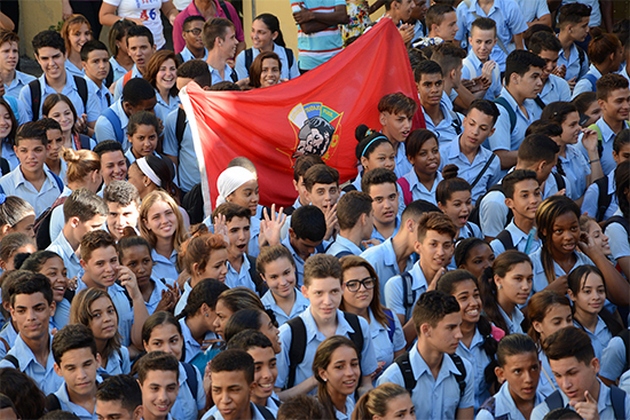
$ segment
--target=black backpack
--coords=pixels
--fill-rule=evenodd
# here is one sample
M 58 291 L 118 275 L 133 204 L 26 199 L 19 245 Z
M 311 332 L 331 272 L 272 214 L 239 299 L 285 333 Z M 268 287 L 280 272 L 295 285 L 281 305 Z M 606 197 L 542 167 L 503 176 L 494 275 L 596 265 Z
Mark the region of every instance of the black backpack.
M 610 388 L 610 397 L 615 419 L 625 419 L 625 406 L 626 392 L 613 385 Z M 564 407 L 564 403 L 561 395 L 560 390 L 556 390 L 548 396 L 545 401 L 550 411 Z
M 472 211 L 471 212 L 468 220 L 473 223 L 478 224 L 476 225 L 481 226 L 480 221 L 480 206 L 482 201 L 488 194 L 492 192 L 497 191 L 504 195 L 502 184 L 495 184 L 487 190 L 485 194 L 480 198 L 477 201 Z M 504 226 L 505 227 L 510 222 L 508 221 L 512 219 L 513 215 L 512 211 L 508 208 L 507 221 Z
M 395 362 L 398 366 L 402 374 L 404 381 L 404 388 L 411 393 L 417 384 L 410 361 L 408 352 L 407 352 L 395 359 Z M 466 384 L 465 377 L 466 379 L 466 369 L 462 359 L 458 354 L 447 354 L 451 358 L 459 372 L 455 377 L 459 387 L 460 393 L 460 399 L 462 398 L 465 392 Z
M 36 121 L 40 119 L 40 107 L 42 99 L 41 85 L 39 79 L 35 79 L 28 84 L 30 88 L 31 107 L 32 115 L 32 122 Z M 73 76 L 78 92 L 83 104 L 84 110 L 87 112 L 88 89 L 86 80 L 77 76 Z
M 411 315 L 407 316 L 409 311 L 413 309 L 417 297 L 416 295 L 416 291 L 412 289 L 413 279 L 412 275 L 407 271 L 406 271 L 400 275 L 400 279 L 401 277 L 403 296 L 403 306 L 405 310 L 405 319 L 409 319 Z
M 628 240 L 630 243 L 630 222 L 625 217 L 618 215 L 608 218 L 602 225 L 602 230 L 605 231 L 605 230 L 610 224 L 617 223 L 621 225 L 625 230 L 627 234 Z
M 245 50 L 245 67 L 249 74 L 249 70 L 253 61 L 253 52 L 252 48 L 249 48 Z M 291 67 L 293 67 L 294 60 L 295 60 L 293 52 L 290 48 L 282 47 L 285 51 L 287 57 L 289 70 L 290 72 Z
M 508 230 L 504 230 L 499 233 L 495 239 L 499 240 L 503 246 L 505 251 L 516 249 L 516 248 L 513 243 L 513 240 L 511 234 Z
M 598 223 L 599 222 L 603 221 L 605 213 L 608 209 L 611 203 L 613 194 L 608 192 L 608 177 L 603 177 L 593 182 L 597 185 L 598 189 L 597 211 L 595 217 Z
M 289 351 L 289 374 L 286 389 L 292 388 L 295 384 L 296 371 L 299 364 L 303 362 L 307 344 L 306 333 L 306 328 L 303 319 L 299 316 L 286 321 L 290 328 L 292 336 Z M 355 346 L 360 356 L 363 348 L 364 342 L 363 332 L 361 326 L 358 316 L 347 312 L 343 312 L 345 318 L 355 332 L 347 334 Z

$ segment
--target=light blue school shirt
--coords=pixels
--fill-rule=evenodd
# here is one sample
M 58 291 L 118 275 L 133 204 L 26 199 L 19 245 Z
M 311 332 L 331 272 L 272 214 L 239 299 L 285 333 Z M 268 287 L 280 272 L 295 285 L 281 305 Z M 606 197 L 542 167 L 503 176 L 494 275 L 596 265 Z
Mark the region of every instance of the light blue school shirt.
M 250 218 L 250 240 L 248 244 L 247 254 L 253 257 L 257 257 L 260 252 L 259 242 L 260 228 L 261 219 L 263 218 L 263 214 L 264 206 L 259 204 L 257 207 L 256 214 Z
M 591 28 L 599 26 L 602 22 L 602 17 L 601 12 L 600 5 L 598 0 L 563 0 L 561 5 L 578 2 L 587 5 L 591 8 L 591 13 L 590 17 L 589 26 Z
M 591 217 L 596 217 L 598 209 L 599 186 L 595 183 L 591 183 L 588 187 L 584 195 L 581 210 L 582 213 L 586 213 Z M 612 194 L 610 204 L 604 214 L 604 220 L 605 220 L 613 216 L 618 209 L 618 202 L 616 194 L 615 195 L 616 187 L 614 176 L 614 170 L 607 175 L 606 175 L 608 182 L 608 186 L 607 190 L 609 194 Z
M 189 279 L 184 283 L 183 290 L 175 308 L 174 313 L 175 316 L 179 315 L 183 310 L 187 304 L 187 300 L 193 288 L 190 284 L 190 279 Z
M 587 77 L 582 77 L 576 84 L 573 90 L 573 94 L 572 99 L 579 95 L 580 93 L 587 92 L 593 92 L 596 90 L 594 85 L 590 81 L 585 78 Z M 590 64 L 589 69 L 585 76 L 589 74 L 593 76 L 595 81 L 599 80 L 602 76 L 601 72 L 596 68 L 594 64 Z
M 227 266 L 228 270 L 226 275 L 225 284 L 230 288 L 238 287 L 240 286 L 245 287 L 255 292 L 256 292 L 256 286 L 253 281 L 249 273 L 251 266 L 250 262 L 246 255 L 243 255 L 243 262 L 238 273 L 235 269 L 228 261 Z
M 95 410 L 95 408 L 93 413 L 91 413 L 82 406 L 76 404 L 71 401 L 69 396 L 66 384 L 64 383 L 54 394 L 57 398 L 60 406 L 60 410 L 66 411 L 72 413 L 78 417 L 82 420 L 97 420 L 97 416 Z
M 603 350 L 600 362 L 601 369 L 599 373 L 601 376 L 612 381 L 616 381 L 624 372 L 623 369 L 627 361 L 627 354 L 625 344 L 621 337 L 615 336 L 610 339 L 607 346 Z
M 331 244 L 326 251 L 326 254 L 336 256 L 341 253 L 345 254 L 349 253 L 353 255 L 359 255 L 364 251 L 359 247 L 355 243 L 344 237 L 339 234 Z
M 155 115 L 163 122 L 171 112 L 175 111 L 179 108 L 180 100 L 178 96 L 169 96 L 168 103 L 164 100 L 160 94 L 156 90 L 156 99 L 157 101 L 154 110 Z
M 500 417 L 509 420 L 527 420 L 519 410 L 510 393 L 508 381 L 505 381 L 498 391 L 494 396 L 495 402 L 495 409 L 494 416 L 487 410 L 482 409 L 476 415 L 475 420 L 493 420 Z M 544 401 L 544 396 L 538 392 L 536 393 L 534 404 L 537 405 Z
M 544 84 L 539 96 L 543 102 L 547 105 L 553 102 L 561 101 L 568 102 L 571 100 L 571 90 L 566 80 L 563 79 L 553 74 L 550 74 L 547 80 Z M 540 112 L 537 116 L 537 120 L 542 113 L 542 109 L 538 108 Z
M 102 115 L 98 117 L 95 126 L 95 138 L 98 143 L 107 140 L 116 140 L 120 142 L 116 135 L 117 130 L 114 130 L 114 128 L 111 121 L 104 116 Z M 117 115 L 120 120 L 123 136 L 122 143 L 123 151 L 126 151 L 130 146 L 126 135 L 126 131 L 129 120 L 129 118 L 124 111 L 122 105 L 122 101 L 116 100 L 109 108 Z
M 32 205 L 35 211 L 36 217 L 40 216 L 44 211 L 50 207 L 63 191 L 59 186 L 52 173 L 44 163 L 43 170 L 46 176 L 46 178 L 39 191 L 25 178 L 20 166 L 0 178 L 0 186 L 3 190 L 3 193 L 8 196 L 11 195 L 18 196 Z
M 566 178 L 571 181 L 571 189 L 569 198 L 576 200 L 583 196 L 587 187 L 587 178 L 591 173 L 591 168 L 588 160 L 580 150 L 582 146 L 570 144 L 566 146 L 566 156 L 562 156 L 558 155 L 558 159 L 566 175 Z M 556 174 L 558 171 L 558 167 L 556 165 L 553 170 Z
M 524 332 L 522 329 L 521 324 L 525 318 L 524 314 L 521 311 L 516 305 L 509 316 L 500 305 L 497 305 L 501 314 L 505 321 L 509 330 L 508 333 L 511 334 L 517 333 L 524 334 Z
M 494 153 L 483 147 L 479 148 L 472 162 L 461 152 L 460 142 L 461 136 L 455 141 L 440 146 L 440 152 L 441 159 L 440 168 L 440 172 L 446 164 L 454 164 L 459 168 L 458 177 L 462 178 L 472 185 L 473 182 L 481 172 Z M 500 161 L 497 155 L 492 161 L 480 179 L 472 189 L 471 194 L 473 207 L 476 203 L 476 200 L 484 195 L 488 189 L 494 185 L 499 181 L 501 172 Z
M 70 311 L 71 303 L 65 298 L 63 298 L 62 301 L 56 304 L 55 315 L 54 313 L 53 320 L 56 328 L 60 329 L 64 327 L 69 323 Z
M 187 192 L 191 190 L 193 186 L 201 182 L 198 160 L 194 147 L 191 129 L 186 116 L 185 126 L 182 138 L 181 145 L 176 135 L 176 130 L 178 110 L 176 109 L 167 115 L 164 125 L 164 141 L 163 148 L 164 154 L 178 157 L 177 174 L 181 189 Z
M 73 76 L 66 72 L 66 82 L 61 92 L 71 100 L 76 110 L 77 115 L 87 114 L 87 122 L 93 122 L 97 120 L 99 113 L 99 108 L 97 102 L 96 97 L 88 95 L 85 108 L 83 104 L 83 100 L 80 95 Z M 27 85 L 20 91 L 19 100 L 24 106 L 24 115 L 20 117 L 20 121 L 33 121 L 32 111 L 31 92 L 30 86 Z M 43 103 L 46 97 L 50 95 L 59 93 L 46 83 L 45 74 L 38 78 L 40 84 L 41 96 L 41 100 L 38 117 L 41 117 Z
M 436 177 L 430 190 L 425 187 L 420 181 L 414 169 L 413 169 L 403 176 L 407 181 L 411 192 L 413 201 L 420 199 L 427 201 L 437 206 L 436 195 L 437 185 L 444 179 L 440 171 L 436 172 Z
M 111 298 L 117 310 L 119 319 L 118 326 L 119 326 L 118 330 L 122 338 L 121 343 L 125 346 L 131 346 L 131 332 L 133 324 L 134 316 L 133 308 L 130 304 L 129 300 L 124 288 L 116 283 L 109 287 L 107 291 Z
M 468 7 L 465 2 L 460 3 L 456 9 L 458 28 L 455 39 L 461 42 L 463 47 L 468 46 L 468 38 L 473 21 L 479 17 L 485 17 L 493 19 L 497 24 L 497 38 L 503 42 L 506 52 L 500 47 L 498 41 L 491 52 L 490 58 L 498 64 L 501 72 L 505 71 L 505 67 L 507 55 L 516 49 L 516 44 L 512 41 L 513 37 L 526 31 L 528 27 L 523 15 L 516 2 L 509 0 L 495 0 L 488 14 L 481 8 L 476 0 L 471 0 Z
M 589 69 L 589 61 L 587 53 L 584 51 L 584 61 L 580 65 L 580 59 L 577 45 L 574 42 L 569 49 L 568 57 L 563 48 L 560 51 L 557 65 L 560 66 L 564 65 L 566 69 L 565 78 L 567 81 L 575 78 L 576 81 L 582 79 Z
M 216 84 L 223 81 L 233 82 L 232 73 L 236 74 L 232 68 L 227 64 L 225 64 L 224 72 L 224 76 L 222 78 L 218 70 L 209 65 L 208 65 L 211 75 L 212 85 Z
M 475 410 L 477 410 L 490 395 L 484 374 L 485 369 L 491 361 L 483 347 L 484 342 L 484 338 L 476 326 L 470 347 L 468 347 L 460 340 L 456 353 L 463 359 L 468 361 L 474 369 L 474 380 Z M 491 336 L 489 339 L 493 339 Z
M 376 357 L 377 362 L 384 363 L 383 370 L 387 368 L 394 360 L 394 353 L 401 350 L 405 349 L 406 345 L 406 341 L 402 330 L 402 326 L 397 316 L 393 316 L 394 326 L 393 339 L 390 339 L 389 334 L 389 326 L 386 321 L 385 327 L 375 319 L 372 309 L 368 308 L 369 316 L 369 328 Z
M 619 388 L 623 390 L 627 393 L 630 393 L 630 371 L 626 371 L 620 378 L 619 383 Z
M 386 284 L 384 290 L 384 296 L 385 306 L 391 310 L 395 315 L 404 315 L 405 322 L 410 319 L 415 304 L 422 294 L 427 291 L 428 283 L 418 261 L 412 267 L 408 272 L 412 278 L 412 282 L 411 286 L 412 292 L 415 292 L 415 300 L 413 305 L 409 307 L 405 307 L 403 300 L 403 280 L 401 275 L 396 275 L 389 279 Z
M 460 116 L 456 115 L 454 111 L 450 111 L 441 100 L 440 105 L 440 109 L 443 115 L 443 119 L 436 125 L 428 113 L 426 112 L 424 107 L 421 108 L 424 116 L 426 128 L 435 134 L 440 146 L 451 142 L 458 139 L 458 134 L 455 127 L 458 126 L 461 132 L 461 121 L 464 119 Z
M 201 346 L 193 337 L 189 327 L 185 322 L 186 318 L 183 318 L 178 321 L 182 330 L 182 334 L 184 343 L 184 351 L 185 353 L 183 361 L 190 363 L 198 354 L 202 352 Z M 205 335 L 204 340 L 209 340 L 218 339 L 218 336 L 214 332 L 208 331 Z
M 54 252 L 58 254 L 63 259 L 65 267 L 67 270 L 67 277 L 70 279 L 81 274 L 83 270 L 80 264 L 80 259 L 65 237 L 62 230 L 59 234 L 46 249 L 46 250 Z
M 124 75 L 128 72 L 125 72 L 121 78 L 115 83 L 114 90 L 114 100 L 117 101 L 121 99 L 124 86 L 123 87 Z M 142 75 L 135 64 L 134 64 L 131 70 L 131 75 L 130 79 L 137 78 L 142 78 Z
M 18 334 L 13 325 L 9 317 L 4 325 L 0 331 L 0 338 L 5 340 L 9 347 L 7 350 L 4 343 L 0 343 L 0 360 L 4 357 L 9 350 L 13 347 L 16 340 L 17 340 Z
M 481 76 L 484 63 L 477 57 L 471 47 L 467 56 L 463 61 L 462 74 L 462 80 L 471 80 Z M 499 66 L 497 64 L 492 72 L 491 83 L 483 98 L 493 101 L 500 94 L 502 87 L 501 76 Z
M 300 288 L 303 284 L 304 272 L 304 266 L 305 262 L 298 254 L 291 245 L 290 240 L 290 236 L 288 235 L 281 241 L 281 245 L 285 246 L 290 252 L 294 260 L 296 268 L 296 286 Z
M 616 261 L 621 258 L 630 256 L 630 243 L 628 237 L 628 233 L 622 225 L 618 223 L 611 223 L 605 228 L 605 233 L 609 238 L 609 240 L 612 256 Z M 614 215 L 623 217 L 622 209 L 617 209 Z
M 224 420 L 216 405 L 209 410 L 204 414 L 201 420 L 207 420 L 211 419 L 218 420 Z M 265 419 L 256 406 L 256 405 L 250 402 L 251 412 L 252 415 L 251 420 L 265 420 Z
M 319 331 L 309 306 L 306 310 L 299 315 L 304 323 L 306 331 L 306 344 L 303 362 L 296 367 L 295 384 L 298 384 L 313 376 L 312 363 L 316 351 L 319 345 L 327 338 L 323 333 Z M 288 379 L 289 373 L 289 351 L 292 340 L 292 334 L 290 326 L 285 324 L 280 327 L 281 352 L 277 356 L 277 366 L 278 374 L 275 385 L 279 388 L 284 388 Z M 361 327 L 364 340 L 363 348 L 361 351 L 361 375 L 366 376 L 372 374 L 377 368 L 375 353 L 367 321 L 361 317 L 358 317 Z M 346 319 L 342 311 L 336 310 L 337 324 L 335 335 L 347 336 L 354 331 Z M 314 389 L 311 394 L 315 393 Z
M 604 384 L 598 379 L 600 389 L 597 407 L 600 420 L 615 420 L 615 418 L 610 395 L 610 388 Z M 530 420 L 542 420 L 550 410 L 546 402 L 543 401 L 533 409 Z M 626 394 L 625 403 L 625 418 L 630 419 L 630 395 Z M 561 390 L 560 394 L 563 401 L 563 407 L 570 407 L 569 403 L 570 401 L 568 397 Z
M 37 79 L 29 74 L 16 70 L 14 78 L 9 85 L 4 84 L 5 90 L 4 96 L 9 96 L 18 99 L 20 92 L 24 86 L 28 85 L 32 81 Z M 17 114 L 15 118 L 20 118 Z
M 176 250 L 173 250 L 170 257 L 168 258 L 160 254 L 154 249 L 152 249 L 151 254 L 154 264 L 152 271 L 152 277 L 160 279 L 164 279 L 169 283 L 173 283 L 177 280 L 179 273 L 176 266 L 178 254 Z
M 274 314 L 278 325 L 282 325 L 291 319 L 296 317 L 309 307 L 310 301 L 298 290 L 294 288 L 295 297 L 295 301 L 290 313 L 287 315 L 278 305 L 271 291 L 269 290 L 262 296 L 261 301 L 265 308 L 271 310 Z
M 16 155 L 12 144 L 10 139 L 6 138 L 1 141 L 1 157 L 7 160 L 10 170 L 14 170 L 19 166 L 20 162 Z M 1 174 L 4 175 L 6 174 Z
M 292 79 L 296 78 L 300 75 L 297 63 L 297 58 L 294 54 L 293 65 L 289 67 L 289 62 L 285 48 L 273 43 L 273 52 L 277 54 L 280 59 L 281 65 L 281 73 L 280 75 L 281 79 Z M 242 50 L 236 57 L 234 70 L 236 71 L 239 80 L 249 77 L 249 69 L 246 68 L 245 57 L 246 50 Z M 259 49 L 253 48 L 249 48 L 252 52 L 252 62 L 260 53 Z
M 127 69 L 118 63 L 114 56 L 112 56 L 109 60 L 110 65 L 113 72 L 113 82 L 111 83 L 114 83 L 124 76 L 128 71 Z
M 335 419 L 338 420 L 350 420 L 355 406 L 355 404 L 352 397 L 347 395 L 345 403 L 345 413 L 344 413 L 340 411 L 335 407 Z
M 193 369 L 197 378 L 197 390 L 191 390 L 188 385 L 187 378 L 188 380 L 187 372 L 180 361 L 178 365 L 179 375 L 179 389 L 176 400 L 170 411 L 170 413 L 174 419 L 181 420 L 197 420 L 198 416 L 198 411 L 203 409 L 205 406 L 205 392 L 203 386 L 203 378 L 198 369 L 193 366 Z
M 97 98 L 98 111 L 99 115 L 113 103 L 113 99 L 111 94 L 104 81 L 102 82 L 100 87 L 91 79 L 87 76 L 84 76 L 88 87 L 88 94 Z
M 18 360 L 19 370 L 34 380 L 40 390 L 47 395 L 56 391 L 64 383 L 64 379 L 56 374 L 54 370 L 54 360 L 52 350 L 49 350 L 46 366 L 42 366 L 37 360 L 32 350 L 26 344 L 19 334 L 13 346 L 7 355 L 12 355 Z M 7 360 L 0 360 L 0 368 L 15 368 L 14 364 Z M 51 346 L 53 336 L 49 336 L 49 346 Z
M 127 347 L 123 346 L 116 350 L 112 353 L 108 359 L 105 367 L 99 367 L 96 372 L 100 375 L 114 376 L 121 374 L 129 374 L 131 370 L 131 365 L 129 353 Z
M 380 243 L 382 243 L 394 236 L 395 236 L 400 228 L 401 218 L 400 214 L 396 216 L 395 221 L 395 226 L 394 231 L 393 231 L 391 236 L 385 238 L 383 234 L 377 230 L 376 226 L 374 226 L 371 237 L 371 239 L 376 239 L 380 241 Z M 402 197 L 402 194 L 399 190 L 399 196 Z M 400 187 L 397 183 L 397 187 L 400 191 Z
M 73 63 L 70 60 L 66 59 L 65 61 L 65 65 L 66 73 L 70 75 L 79 77 L 84 78 L 85 74 L 84 70 L 78 67 Z
M 537 238 L 535 231 L 526 233 L 516 226 L 513 219 L 505 228 L 510 234 L 513 244 L 518 251 L 526 253 L 528 255 L 536 251 L 542 246 L 542 242 Z M 493 250 L 495 257 L 506 251 L 505 246 L 497 239 L 490 241 L 490 245 Z M 529 239 L 530 234 L 533 236 Z
M 149 314 L 152 315 L 155 311 L 158 305 L 162 298 L 162 292 L 170 290 L 168 288 L 161 280 L 152 278 L 150 281 L 154 284 L 154 288 L 150 296 L 148 301 L 145 302 L 145 305 Z
M 410 171 L 414 169 L 413 168 L 406 155 L 405 143 L 399 143 L 398 149 L 396 150 L 395 161 L 395 165 L 394 172 L 398 179 L 403 176 Z
M 417 384 L 410 394 L 416 409 L 416 418 L 427 420 L 455 419 L 458 409 L 474 407 L 474 391 L 473 368 L 468 360 L 462 359 L 466 372 L 465 380 L 466 384 L 464 395 L 460 398 L 460 389 L 456 377 L 460 372 L 450 357 L 444 353 L 442 363 L 437 378 L 433 377 L 431 370 L 419 353 L 416 344 L 409 353 L 409 359 Z M 405 382 L 398 364 L 391 364 L 377 381 L 377 385 L 391 382 L 404 387 Z
M 606 348 L 613 336 L 605 323 L 599 315 L 598 317 L 594 333 L 588 329 L 583 327 L 575 318 L 573 323 L 576 328 L 580 328 L 588 335 L 591 340 L 592 345 L 595 352 L 595 356 L 601 361 L 604 348 Z
M 600 159 L 601 166 L 604 174 L 607 175 L 614 171 L 617 165 L 612 156 L 613 149 L 613 145 L 616 134 L 606 122 L 602 116 L 595 123 L 598 127 L 602 135 L 602 142 L 603 150 Z M 577 145 L 588 162 L 588 153 L 582 142 L 582 137 Z M 628 122 L 624 121 L 623 125 L 623 129 L 627 129 L 630 128 Z
M 530 258 L 533 264 L 533 281 L 532 294 L 540 291 L 547 287 L 549 283 L 545 274 L 542 263 L 542 247 L 531 255 L 530 253 Z M 585 265 L 594 265 L 590 258 L 581 252 L 574 251 L 574 255 L 576 256 L 576 262 L 571 271 L 580 266 Z M 555 278 L 570 274 L 564 271 L 558 263 L 554 261 Z
M 503 87 L 500 94 L 508 103 L 516 115 L 516 123 L 513 131 L 510 131 L 511 126 L 509 112 L 502 106 L 497 104 L 500 114 L 494 126 L 495 131 L 483 145 L 496 152 L 498 150 L 517 151 L 524 138 L 526 130 L 532 122 L 538 119 L 536 116 L 539 108 L 537 104 L 531 99 L 525 99 L 524 106 L 528 114 L 525 115 L 513 97 L 508 91 L 507 88 Z
M 180 53 L 180 54 L 182 58 L 182 63 L 184 63 L 188 61 L 196 59 L 196 58 L 190 50 L 186 47 L 184 47 L 184 48 Z M 205 62 L 207 60 L 208 56 L 208 52 L 207 48 L 204 47 L 204 55 L 200 60 L 204 61 Z
M 360 256 L 369 262 L 374 269 L 378 277 L 380 286 L 381 301 L 384 302 L 385 287 L 389 280 L 395 276 L 401 274 L 397 261 L 396 255 L 393 247 L 392 238 L 391 238 L 380 244 L 373 246 L 364 251 Z M 405 271 L 411 270 L 415 259 L 411 256 L 407 260 Z
M 550 14 L 549 8 L 547 4 L 546 0 L 516 0 L 518 6 L 522 13 L 524 18 L 527 23 L 531 22 L 544 16 Z
M 538 386 L 536 391 L 546 398 L 558 388 L 556 380 L 551 370 L 548 357 L 541 351 L 539 351 L 538 355 L 541 365 L 540 377 Z

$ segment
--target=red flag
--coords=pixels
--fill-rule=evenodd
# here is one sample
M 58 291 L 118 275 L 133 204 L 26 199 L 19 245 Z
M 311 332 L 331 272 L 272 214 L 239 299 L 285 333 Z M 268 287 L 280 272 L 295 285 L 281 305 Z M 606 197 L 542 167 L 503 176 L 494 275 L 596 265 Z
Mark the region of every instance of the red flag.
M 371 128 L 380 128 L 377 106 L 379 99 L 389 93 L 401 92 L 419 102 L 415 83 L 405 47 L 395 26 L 390 19 L 384 19 L 331 60 L 296 79 L 271 87 L 242 92 L 206 92 L 193 83 L 181 93 L 181 97 L 190 122 L 200 169 L 207 211 L 209 205 L 213 207 L 217 196 L 216 179 L 232 159 L 239 156 L 247 157 L 255 164 L 258 174 L 261 204 L 291 205 L 297 195 L 292 184 L 294 156 L 306 153 L 319 153 L 327 164 L 339 170 L 341 183 L 357 175 L 355 128 L 362 123 Z M 417 112 L 414 127 L 424 127 L 422 112 Z M 211 195 L 208 199 L 208 185 Z

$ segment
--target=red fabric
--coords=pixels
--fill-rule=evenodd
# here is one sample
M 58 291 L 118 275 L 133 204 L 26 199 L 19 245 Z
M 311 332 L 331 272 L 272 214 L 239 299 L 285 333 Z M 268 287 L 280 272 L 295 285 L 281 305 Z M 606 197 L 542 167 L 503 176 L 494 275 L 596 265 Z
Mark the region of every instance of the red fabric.
M 298 146 L 298 136 L 306 115 L 312 123 L 312 116 L 322 115 L 334 131 L 328 147 L 322 157 L 325 162 L 339 170 L 341 182 L 356 177 L 357 171 L 355 128 L 362 123 L 372 128 L 380 128 L 377 105 L 381 97 L 390 93 L 401 92 L 418 101 L 417 91 L 406 50 L 401 37 L 391 20 L 385 19 L 331 60 L 295 79 L 270 88 L 257 89 L 245 92 L 206 92 L 193 83 L 181 95 L 191 126 L 206 196 L 210 185 L 211 203 L 216 201 L 216 178 L 232 159 L 243 155 L 255 163 L 258 173 L 262 205 L 274 203 L 287 206 L 293 203 L 297 194 L 292 186 L 294 154 Z M 414 128 L 424 127 L 424 119 L 420 110 L 414 118 Z

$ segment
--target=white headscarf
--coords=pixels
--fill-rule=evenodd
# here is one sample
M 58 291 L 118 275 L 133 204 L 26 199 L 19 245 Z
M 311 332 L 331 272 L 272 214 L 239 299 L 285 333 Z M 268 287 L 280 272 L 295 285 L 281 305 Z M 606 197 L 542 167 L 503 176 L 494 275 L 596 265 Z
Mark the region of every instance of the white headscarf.
M 216 200 L 216 207 L 225 202 L 226 202 L 226 198 L 244 184 L 250 181 L 258 179 L 255 174 L 243 167 L 236 166 L 225 169 L 217 179 L 217 188 L 219 195 Z

